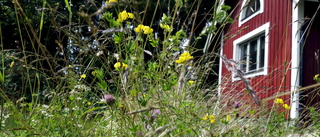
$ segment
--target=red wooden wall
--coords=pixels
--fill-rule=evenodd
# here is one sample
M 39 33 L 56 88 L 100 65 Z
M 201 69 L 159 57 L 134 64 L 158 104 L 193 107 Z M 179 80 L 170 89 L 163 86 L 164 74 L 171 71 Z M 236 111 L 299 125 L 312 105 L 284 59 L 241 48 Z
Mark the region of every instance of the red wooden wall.
M 291 49 L 291 40 L 292 4 L 291 0 L 264 0 L 264 11 L 250 20 L 246 22 L 239 27 L 237 18 L 239 14 L 243 0 L 238 1 L 230 0 L 226 0 L 225 4 L 233 6 L 237 5 L 237 7 L 232 7 L 236 9 L 231 16 L 236 21 L 232 24 L 227 26 L 225 30 L 223 53 L 228 59 L 233 59 L 233 41 L 237 39 L 262 25 L 268 22 L 270 22 L 268 53 L 268 74 L 264 76 L 258 76 L 250 79 L 252 88 L 253 87 L 260 99 L 264 99 L 268 97 L 272 97 L 278 93 L 290 92 L 290 71 Z M 232 82 L 231 72 L 229 72 L 223 65 L 222 70 L 222 96 L 227 97 L 228 102 L 238 101 L 243 103 L 250 102 L 254 102 L 249 95 L 245 92 L 245 88 L 242 81 L 238 81 Z M 280 97 L 290 106 L 290 94 Z M 263 102 L 272 106 L 273 100 Z M 236 35 L 233 38 L 232 35 Z

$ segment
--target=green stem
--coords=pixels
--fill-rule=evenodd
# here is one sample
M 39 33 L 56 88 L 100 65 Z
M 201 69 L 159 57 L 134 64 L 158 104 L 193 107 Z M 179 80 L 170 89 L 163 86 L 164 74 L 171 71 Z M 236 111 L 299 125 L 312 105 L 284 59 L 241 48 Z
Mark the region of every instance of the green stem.
M 0 80 L 1 78 L 1 85 L 3 88 L 4 84 L 4 60 L 5 56 L 4 58 L 4 52 L 2 52 L 2 72 Z M 2 32 L 1 21 L 0 24 L 0 33 L 1 47 L 2 50 L 0 51 L 4 51 L 3 45 Z

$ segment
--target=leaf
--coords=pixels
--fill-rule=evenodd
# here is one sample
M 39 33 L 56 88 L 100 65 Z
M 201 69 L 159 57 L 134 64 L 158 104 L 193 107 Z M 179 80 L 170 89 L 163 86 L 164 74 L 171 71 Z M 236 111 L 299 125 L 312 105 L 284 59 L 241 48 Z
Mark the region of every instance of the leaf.
M 227 23 L 233 23 L 235 21 L 231 18 L 229 16 L 226 20 Z
M 115 35 L 114 38 L 115 43 L 120 43 L 121 39 L 118 35 Z
M 310 107 L 310 113 L 314 113 L 315 111 L 314 107 Z
M 180 7 L 184 4 L 183 3 L 182 0 L 175 0 L 177 6 Z
M 171 20 L 170 22 L 171 19 L 168 17 L 166 16 L 168 15 L 164 14 L 163 15 L 161 19 L 161 22 L 165 24 L 170 24 Z
M 218 13 L 216 17 L 216 19 L 217 23 L 221 23 L 225 20 L 227 16 L 227 12 L 226 11 L 222 11 Z
M 255 110 L 250 110 L 249 113 L 253 115 L 255 112 Z
M 0 81 L 3 85 L 4 81 L 4 77 L 2 73 L 0 71 Z
M 114 19 L 112 14 L 113 13 L 107 12 L 103 14 L 104 19 L 105 19 L 110 22 L 113 21 L 114 21 Z
M 40 27 L 40 31 L 41 31 L 43 27 L 44 15 L 44 10 L 42 10 L 41 14 Z M 43 7 L 41 8 L 45 8 L 46 2 L 47 1 L 43 1 Z
M 213 34 L 217 29 L 216 25 L 212 25 L 207 28 L 208 33 L 209 33 Z
M 231 9 L 231 7 L 227 5 L 221 5 L 221 9 L 226 11 Z
M 85 114 L 95 110 L 105 108 L 105 106 L 101 107 L 96 107 L 88 110 L 84 112 L 81 116 L 81 117 Z
M 71 96 L 68 98 L 72 101 L 76 100 L 75 99 L 75 97 Z
M 137 92 L 135 90 L 131 90 L 129 91 L 132 96 L 137 96 Z
M 104 78 L 104 74 L 103 70 L 99 69 L 101 70 L 95 70 L 96 74 L 97 77 L 101 79 L 98 80 L 102 79 L 101 80 Z
M 151 47 L 157 47 L 158 43 L 158 40 L 149 40 L 151 45 L 153 46 Z
M 105 81 L 101 81 L 97 83 L 99 87 L 103 90 L 106 90 L 107 88 L 107 83 Z
M 181 39 L 186 37 L 187 36 L 185 32 L 183 31 L 185 30 L 178 30 L 180 31 L 176 32 L 175 37 L 176 35 L 177 39 Z
M 66 5 L 69 12 L 70 13 L 72 14 L 71 7 L 68 1 L 69 0 L 64 0 Z

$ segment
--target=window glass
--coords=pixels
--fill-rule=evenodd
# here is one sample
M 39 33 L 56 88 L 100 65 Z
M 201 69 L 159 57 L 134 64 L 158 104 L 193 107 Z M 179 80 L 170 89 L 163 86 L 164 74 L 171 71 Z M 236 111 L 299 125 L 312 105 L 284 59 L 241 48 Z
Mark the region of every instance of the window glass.
M 241 48 L 240 51 L 241 53 L 240 58 L 241 62 L 240 67 L 241 70 L 246 71 L 246 64 L 247 60 L 246 62 L 247 58 L 247 44 L 245 44 L 239 47 Z
M 258 47 L 257 42 L 258 39 L 251 41 L 250 44 L 250 51 L 249 58 L 250 56 L 249 61 L 249 71 L 255 70 L 256 69 L 257 55 L 257 45 Z
M 244 20 L 256 12 L 260 10 L 260 0 L 249 0 L 249 2 L 247 6 L 243 9 L 243 12 L 241 20 Z
M 259 65 L 259 68 L 263 68 L 264 67 L 265 53 L 265 36 L 261 36 L 260 41 L 260 58 L 259 63 L 260 61 Z
M 260 68 L 263 68 L 265 63 L 264 64 L 265 48 L 265 36 L 263 35 L 256 37 L 255 38 L 244 43 L 239 46 L 240 53 L 239 60 L 241 62 L 240 67 L 240 69 L 244 71 L 245 73 L 249 73 L 261 70 Z

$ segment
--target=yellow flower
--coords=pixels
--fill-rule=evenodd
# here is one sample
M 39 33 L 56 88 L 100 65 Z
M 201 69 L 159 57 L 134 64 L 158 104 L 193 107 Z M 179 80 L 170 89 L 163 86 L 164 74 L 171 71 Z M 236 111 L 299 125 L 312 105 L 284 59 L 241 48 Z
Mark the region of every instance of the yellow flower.
M 140 24 L 133 30 L 137 33 L 139 33 L 143 31 L 144 34 L 149 34 L 153 32 L 153 29 L 148 26 L 145 26 L 141 24 Z
M 68 65 L 68 67 L 72 67 L 72 65 Z
M 141 24 L 137 26 L 134 30 L 137 34 L 138 33 L 142 32 L 144 25 Z
M 153 32 L 153 29 L 148 26 L 144 26 L 143 28 L 144 34 L 149 34 Z
M 317 80 L 320 74 L 316 74 L 318 75 L 315 75 L 313 79 L 316 80 Z
M 215 121 L 215 119 L 210 119 L 210 123 L 214 123 Z
M 214 123 L 215 121 L 215 119 L 213 115 L 210 115 L 209 117 L 210 123 Z
M 117 64 L 116 62 L 114 66 L 116 70 L 121 71 L 119 70 L 124 70 L 129 66 L 126 64 L 121 62 L 117 62 Z
M 107 4 L 113 3 L 117 3 L 119 1 L 117 0 L 110 0 L 106 2 L 108 3 Z
M 189 80 L 191 81 L 188 81 L 188 83 L 192 84 L 196 81 Z
M 320 77 L 319 79 L 320 74 L 316 74 L 318 75 L 315 75 L 313 79 L 318 83 L 320 83 Z
M 117 21 L 121 22 L 128 19 L 129 18 L 133 19 L 134 18 L 134 14 L 132 13 L 126 12 L 126 10 L 123 11 L 118 14 L 118 18 Z
M 96 71 L 92 71 L 91 75 L 92 74 L 94 76 L 98 73 Z
M 208 120 L 209 115 L 207 114 L 203 117 L 201 118 L 204 120 Z
M 228 115 L 226 117 L 226 122 L 230 122 L 231 121 L 231 117 L 232 116 Z
M 189 52 L 183 52 L 185 53 L 181 54 L 178 60 L 176 60 L 176 63 L 180 64 L 185 62 L 193 58 L 193 56 L 191 56 Z
M 86 78 L 86 74 L 84 74 L 80 75 L 81 80 L 82 79 L 85 79 Z
M 170 31 L 170 26 L 165 24 L 160 23 L 160 27 L 166 31 Z
M 128 12 L 127 14 L 126 10 L 123 11 L 118 14 L 118 18 L 117 21 L 121 22 L 127 19 L 128 17 Z
M 273 101 L 277 104 L 284 104 L 284 101 L 282 99 L 278 98 L 275 99 L 277 100 Z
M 201 118 L 206 121 L 207 120 L 211 121 L 210 122 L 210 123 L 214 123 L 215 121 L 215 119 L 213 115 L 209 115 L 207 114 L 203 117 Z
M 290 109 L 292 108 L 286 104 L 283 104 L 283 106 L 284 108 L 289 110 Z
M 128 13 L 128 18 L 133 19 L 134 18 L 134 14 L 132 13 Z
M 91 106 L 91 102 L 87 102 L 88 107 L 90 104 Z

